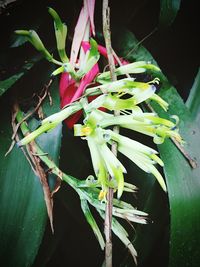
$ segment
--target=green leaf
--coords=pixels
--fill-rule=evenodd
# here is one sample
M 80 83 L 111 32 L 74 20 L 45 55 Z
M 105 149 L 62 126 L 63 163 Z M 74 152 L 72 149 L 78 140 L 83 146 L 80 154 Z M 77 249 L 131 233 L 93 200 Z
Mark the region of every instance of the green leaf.
M 152 56 L 148 50 L 144 47 L 142 45 L 137 39 L 133 33 L 123 28 L 119 30 L 121 31 L 120 36 L 114 36 L 114 43 L 120 56 L 121 56 L 126 59 L 130 61 L 128 62 L 143 61 L 149 61 L 153 64 L 157 65 L 157 63 Z
M 186 102 L 186 106 L 188 107 L 192 114 L 193 120 L 194 120 L 198 123 L 200 123 L 200 67 L 199 70 L 197 74 L 193 85 L 188 98 Z
M 200 245 L 200 241 L 196 234 L 199 232 L 200 210 L 200 197 L 199 193 L 200 189 L 199 174 L 199 167 L 194 170 L 184 156 L 172 142 L 171 140 L 167 140 L 165 143 L 159 146 L 160 153 L 161 157 L 165 164 L 164 169 L 168 190 L 169 197 L 171 222 L 170 227 L 170 267 L 177 266 L 198 266 L 200 254 L 197 249 Z M 191 114 L 185 106 L 181 98 L 173 87 L 169 87 L 162 90 L 161 95 L 163 98 L 168 99 L 169 105 L 169 114 L 175 114 L 179 116 L 180 120 L 180 132 L 186 142 L 185 147 L 186 152 L 190 155 L 190 157 L 196 160 L 198 166 L 200 165 L 200 154 L 198 146 L 200 135 L 200 131 Z
M 130 250 L 129 251 L 131 254 L 136 264 L 137 260 L 136 262 L 137 253 L 135 249 L 130 241 L 128 237 L 129 237 L 128 234 L 122 225 L 113 217 L 112 220 L 112 230 L 116 236 L 120 239 L 125 246 L 126 247 Z
M 10 88 L 23 76 L 33 67 L 35 63 L 41 59 L 41 57 L 36 57 L 29 62 L 25 64 L 19 72 L 6 79 L 2 81 L 0 81 L 0 96 L 2 95 Z
M 15 35 L 11 38 L 13 38 L 12 42 L 10 46 L 12 48 L 19 47 L 23 45 L 28 41 L 26 37 L 22 36 L 17 36 Z
M 163 28 L 167 27 L 171 25 L 175 19 L 178 12 L 180 8 L 181 0 L 160 0 L 160 12 L 159 23 L 161 28 Z
M 0 96 L 6 92 L 12 85 L 16 83 L 16 81 L 20 79 L 23 75 L 25 73 L 21 72 L 19 73 L 18 73 L 12 76 L 5 80 L 1 81 L 0 82 Z
M 1 262 L 9 266 L 27 266 L 32 263 L 37 252 L 44 230 L 47 217 L 46 214 L 46 210 L 43 198 L 41 185 L 38 178 L 33 173 L 28 162 L 20 150 L 15 147 L 12 152 L 5 158 L 5 154 L 10 144 L 10 138 L 11 134 L 9 117 L 6 117 L 1 126 L 1 134 L 3 132 L 0 137 L 1 148 L 0 157 L 1 161 L 0 178 L 0 201 L 1 205 L 0 216 L 0 233 L 1 237 L 0 246 L 0 256 Z
M 105 245 L 105 243 L 103 237 L 95 220 L 90 210 L 89 206 L 87 202 L 87 200 L 83 199 L 81 199 L 81 207 L 86 219 L 88 223 L 91 227 L 100 245 L 102 250 L 104 249 Z
M 19 149 L 16 145 L 7 157 L 4 156 L 10 145 L 12 132 L 11 127 L 11 118 L 10 111 L 7 104 L 7 100 L 2 99 L 1 110 L 2 118 L 0 128 L 0 142 L 1 146 L 0 157 L 1 164 L 0 171 L 0 203 L 1 207 L 0 212 L 0 234 L 1 238 L 0 243 L 0 259 L 2 264 L 9 266 L 31 266 L 38 251 L 44 232 L 47 219 L 47 215 L 43 192 L 39 178 L 35 175 L 20 148 Z M 54 160 L 58 162 L 58 157 L 60 149 L 61 130 L 61 126 L 37 140 L 41 146 Z M 57 83 L 55 82 L 52 89 L 52 94 L 53 106 L 50 106 L 48 100 L 45 101 L 43 108 L 45 115 L 49 115 L 59 110 L 59 97 L 57 91 Z
M 162 89 L 160 95 L 165 100 L 169 102 L 169 109 L 167 113 L 160 109 L 156 104 L 153 106 L 160 116 L 168 118 L 172 115 L 178 115 L 180 119 L 179 125 L 181 134 L 186 142 L 184 149 L 189 156 L 197 161 L 197 168 L 193 170 L 188 161 L 171 140 L 166 140 L 159 148 L 161 157 L 165 165 L 164 170 L 167 185 L 170 208 L 170 229 L 169 252 L 169 267 L 180 266 L 190 266 L 195 267 L 199 265 L 199 260 L 200 254 L 198 248 L 200 245 L 200 241 L 197 234 L 200 229 L 199 225 L 200 217 L 200 187 L 199 176 L 200 154 L 198 145 L 200 136 L 200 131 L 198 126 L 195 121 L 198 104 L 191 113 L 186 106 L 174 87 L 170 85 L 166 78 L 162 73 Z M 128 60 L 149 60 L 155 63 L 151 54 L 143 47 L 137 41 L 132 33 L 125 31 L 119 39 L 118 44 L 121 49 L 123 55 L 128 55 Z M 137 249 L 138 244 L 143 244 L 140 249 L 148 251 L 152 249 L 152 241 L 145 238 L 146 241 L 144 245 L 144 240 L 140 235 L 140 241 L 137 241 L 136 248 Z M 193 97 L 192 93 L 187 102 L 189 107 L 193 107 L 194 100 L 198 101 L 198 97 Z M 159 232 L 162 231 L 163 223 L 160 223 L 154 233 L 154 237 L 159 236 Z M 197 78 L 193 88 L 192 92 L 196 91 L 194 95 L 198 92 L 197 88 L 199 83 Z M 152 210 L 148 210 L 150 217 L 157 208 L 154 204 Z M 149 259 L 144 255 L 142 256 L 145 261 Z M 163 216 L 162 210 L 157 213 Z M 135 52 L 130 53 L 131 50 Z M 138 252 L 140 256 L 141 251 Z

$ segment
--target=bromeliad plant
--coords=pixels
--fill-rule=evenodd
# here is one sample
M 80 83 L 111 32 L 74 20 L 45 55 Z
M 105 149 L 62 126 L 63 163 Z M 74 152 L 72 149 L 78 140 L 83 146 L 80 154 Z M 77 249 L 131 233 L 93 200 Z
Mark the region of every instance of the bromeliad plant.
M 105 207 L 108 189 L 112 188 L 117 195 L 113 200 L 113 215 L 112 230 L 129 249 L 135 260 L 137 254 L 133 246 L 129 241 L 127 232 L 114 217 L 119 217 L 137 223 L 147 223 L 147 214 L 134 208 L 131 204 L 119 200 L 124 192 L 135 192 L 136 187 L 130 183 L 124 181 L 125 166 L 110 149 L 113 143 L 117 143 L 117 150 L 124 155 L 145 172 L 153 174 L 163 190 L 167 191 L 164 179 L 157 169 L 156 164 L 163 166 L 163 161 L 159 158 L 156 150 L 128 137 L 115 132 L 110 127 L 117 126 L 131 130 L 153 137 L 154 143 L 160 144 L 167 138 L 172 137 L 182 144 L 182 140 L 177 129 L 178 118 L 174 116 L 169 120 L 161 118 L 154 112 L 148 112 L 140 105 L 154 100 L 166 111 L 169 105 L 155 93 L 160 80 L 156 77 L 161 70 L 149 62 L 142 61 L 130 63 L 115 57 L 116 68 L 115 73 L 119 80 L 113 82 L 109 71 L 100 73 L 98 62 L 100 55 L 107 57 L 107 50 L 101 46 L 90 36 L 95 34 L 93 18 L 95 1 L 85 1 L 76 27 L 69 59 L 66 53 L 65 46 L 67 34 L 67 28 L 54 9 L 49 8 L 49 13 L 53 17 L 57 47 L 60 60 L 55 59 L 45 47 L 35 31 L 19 30 L 15 33 L 26 36 L 35 48 L 44 55 L 47 60 L 59 66 L 52 74 L 53 77 L 61 73 L 60 86 L 61 110 L 41 121 L 40 127 L 30 133 L 27 124 L 23 120 L 23 114 L 19 109 L 17 117 L 18 122 L 21 122 L 21 131 L 25 137 L 18 142 L 19 146 L 26 146 L 40 135 L 53 129 L 65 120 L 69 128 L 74 127 L 74 136 L 79 136 L 87 142 L 95 174 L 88 176 L 85 181 L 79 180 L 61 172 L 35 142 L 35 152 L 49 169 L 67 183 L 80 195 L 81 207 L 99 242 L 102 249 L 104 248 L 104 239 L 89 208 L 89 204 L 95 207 L 101 217 L 105 217 Z M 138 81 L 137 74 L 151 73 L 154 78 L 148 82 Z M 83 118 L 82 124 L 75 124 L 82 114 Z M 112 111 L 120 111 L 120 115 L 114 115 Z M 122 66 L 116 66 L 118 61 Z

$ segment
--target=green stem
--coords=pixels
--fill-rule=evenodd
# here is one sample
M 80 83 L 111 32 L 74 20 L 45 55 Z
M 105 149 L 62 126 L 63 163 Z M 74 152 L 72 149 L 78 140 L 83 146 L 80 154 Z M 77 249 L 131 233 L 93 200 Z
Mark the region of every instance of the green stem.
M 63 64 L 63 62 L 61 62 L 53 58 L 51 59 L 49 59 L 49 61 L 57 65 L 62 66 Z
M 79 180 L 73 177 L 63 173 L 61 171 L 54 162 L 50 159 L 49 158 L 39 146 L 34 142 L 34 146 L 36 153 L 46 166 L 50 169 L 52 173 L 59 177 L 60 177 L 60 179 L 65 181 L 66 182 L 75 189 L 78 185 Z M 22 122 L 20 126 L 20 128 L 22 132 L 23 135 L 25 136 L 30 133 L 30 131 L 28 127 L 26 122 Z M 19 110 L 17 114 L 16 118 L 19 123 L 24 119 L 22 111 Z

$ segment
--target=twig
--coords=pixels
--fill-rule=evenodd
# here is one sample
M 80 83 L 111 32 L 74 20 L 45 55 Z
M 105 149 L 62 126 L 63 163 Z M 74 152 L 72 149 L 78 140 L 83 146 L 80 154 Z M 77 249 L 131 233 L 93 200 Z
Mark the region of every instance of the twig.
M 17 129 L 16 131 L 17 126 L 15 122 L 17 113 L 18 112 L 14 110 L 12 114 L 11 124 L 13 132 L 14 133 L 15 131 L 15 137 L 17 134 Z M 15 144 L 15 139 L 13 140 L 12 138 L 12 142 L 8 150 L 5 154 L 5 157 L 11 152 Z
M 159 29 L 157 27 L 155 28 L 141 40 L 131 49 L 130 49 L 126 55 L 123 57 L 126 58 L 135 51 L 138 47 L 140 45 L 153 34 Z
M 37 152 L 37 146 L 34 140 L 26 146 L 26 153 L 22 147 L 23 152 L 31 166 L 36 176 L 38 176 L 42 185 L 44 196 L 45 204 L 46 202 L 47 211 L 49 218 L 52 231 L 53 232 L 54 232 L 53 225 L 53 201 L 48 183 L 48 178 L 46 173 L 41 164 L 41 160 Z M 24 123 L 25 123 L 21 116 L 19 120 L 19 107 L 17 103 L 15 103 L 13 110 L 12 120 L 12 124 L 13 130 L 16 130 L 17 125 L 18 125 L 19 125 L 17 129 Z M 14 137 L 17 142 L 20 140 L 16 131 L 15 137 Z M 31 133 L 27 130 L 26 132 L 22 134 L 25 136 Z M 14 119 L 19 121 L 19 123 L 17 124 L 15 123 Z
M 196 161 L 192 158 L 191 157 L 186 151 L 175 138 L 172 137 L 170 138 L 172 141 L 183 155 L 193 169 L 197 168 L 197 166 L 198 166 Z
M 16 105 L 14 105 L 14 108 L 12 114 L 12 122 L 11 122 L 13 133 L 15 130 L 17 125 L 15 121 L 16 120 L 16 116 L 18 111 Z M 35 174 L 36 176 L 37 174 L 34 167 L 32 162 L 27 153 L 25 149 L 22 147 L 21 149 L 23 153 L 31 167 L 31 168 Z M 12 143 L 9 149 L 5 155 L 6 156 L 8 155 L 14 146 L 15 142 L 18 142 L 20 140 L 18 134 L 19 133 L 16 133 L 15 138 Z
M 37 175 L 40 179 L 40 181 L 42 185 L 44 195 L 44 199 L 46 204 L 47 211 L 50 222 L 52 233 L 54 233 L 53 222 L 53 200 L 50 189 L 48 183 L 48 179 L 47 175 L 45 171 L 41 165 L 41 161 L 39 156 L 35 156 L 37 153 L 36 145 L 34 141 L 31 141 L 27 146 L 27 148 L 29 152 L 29 154 L 33 154 L 31 158 L 35 168 Z
M 115 65 L 111 43 L 110 25 L 110 9 L 108 6 L 108 0 L 104 0 L 103 3 L 103 31 L 106 47 L 108 57 L 108 61 L 111 75 L 111 79 L 112 81 L 116 81 L 117 80 L 115 72 Z
M 15 123 L 15 127 L 13 127 L 12 143 L 11 144 L 8 150 L 5 155 L 6 156 L 11 152 L 15 144 L 15 138 L 17 134 L 17 132 L 21 124 L 35 114 L 35 113 L 40 107 L 47 95 L 49 96 L 49 88 L 51 85 L 53 81 L 51 78 L 48 83 L 48 84 L 43 87 L 42 92 L 44 91 L 44 93 L 42 97 L 39 97 L 39 101 L 37 105 L 34 109 L 34 110 L 29 113 L 18 123 L 17 124 Z M 50 105 L 52 104 L 51 100 L 49 97 L 50 101 Z M 12 124 L 13 122 L 13 117 L 12 119 Z M 15 118 L 14 117 L 14 122 L 15 122 Z
M 13 134 L 12 139 L 16 138 L 15 137 L 15 135 L 19 128 L 22 123 L 27 120 L 32 116 L 35 114 L 35 113 L 40 107 L 42 103 L 46 97 L 48 93 L 48 89 L 52 82 L 52 79 L 51 79 L 48 84 L 48 85 L 45 86 L 42 91 L 45 89 L 45 91 L 42 97 L 39 97 L 39 100 L 37 105 L 34 109 L 34 110 L 29 113 L 24 117 L 22 121 L 18 123 L 14 133 Z
M 105 221 L 104 230 L 106 242 L 105 247 L 105 266 L 108 267 L 112 267 L 112 219 L 113 197 L 113 189 L 109 188 L 107 196 L 106 210 L 105 213 Z M 106 47 L 108 58 L 109 67 L 112 81 L 116 81 L 117 79 L 115 72 L 115 65 L 111 43 L 110 22 L 110 9 L 108 5 L 108 0 L 104 0 L 103 3 L 103 9 L 102 13 L 103 17 L 103 31 Z M 114 155 L 117 155 L 117 145 L 118 144 L 114 143 L 111 148 Z M 112 131 L 119 132 L 119 127 L 115 127 Z M 115 115 L 119 115 L 119 114 L 118 110 L 115 114 Z

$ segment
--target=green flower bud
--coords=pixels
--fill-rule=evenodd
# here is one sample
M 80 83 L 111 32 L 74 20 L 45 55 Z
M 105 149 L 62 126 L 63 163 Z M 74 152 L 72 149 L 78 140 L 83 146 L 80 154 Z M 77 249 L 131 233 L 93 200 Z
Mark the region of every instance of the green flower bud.
M 55 32 L 56 39 L 58 52 L 61 59 L 63 63 L 69 62 L 69 60 L 66 54 L 65 47 L 67 32 L 67 26 L 63 23 L 62 22 L 59 16 L 55 10 L 51 8 L 48 8 L 48 12 L 50 13 L 54 20 L 54 24 Z
M 84 62 L 82 62 L 81 67 L 77 72 L 77 76 L 80 78 L 82 77 L 89 72 L 92 68 L 98 61 L 100 57 L 98 50 L 97 43 L 94 39 L 90 38 L 90 43 L 91 47 L 87 52 L 84 59 Z
M 28 144 L 40 135 L 44 133 L 52 130 L 60 123 L 71 115 L 75 113 L 81 109 L 81 107 L 80 103 L 76 102 L 74 104 L 46 118 L 41 122 L 41 126 L 37 129 L 28 135 L 18 142 L 18 145 L 21 146 Z
M 44 46 L 40 38 L 37 33 L 33 30 L 25 31 L 27 30 L 16 30 L 15 33 L 27 37 L 27 38 L 38 51 L 42 53 L 47 60 L 52 61 L 53 57 L 52 56 L 47 50 Z
M 168 106 L 170 105 L 159 96 L 157 94 L 153 94 L 150 98 L 150 100 L 152 100 L 156 102 L 166 111 L 168 110 Z
M 148 69 L 150 70 L 159 72 L 161 70 L 156 66 L 154 65 L 144 61 L 139 61 L 137 62 L 136 62 L 124 65 L 115 69 L 115 73 L 118 77 L 120 75 L 131 74 L 142 73 L 146 71 Z M 102 84 L 106 82 L 106 81 L 110 81 L 111 77 L 110 76 L 110 72 L 108 71 L 106 72 L 104 72 L 97 77 L 97 82 L 102 83 Z

